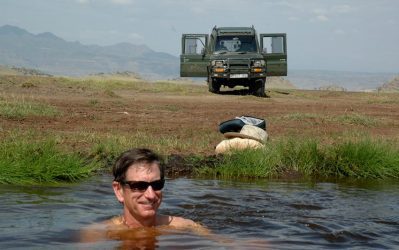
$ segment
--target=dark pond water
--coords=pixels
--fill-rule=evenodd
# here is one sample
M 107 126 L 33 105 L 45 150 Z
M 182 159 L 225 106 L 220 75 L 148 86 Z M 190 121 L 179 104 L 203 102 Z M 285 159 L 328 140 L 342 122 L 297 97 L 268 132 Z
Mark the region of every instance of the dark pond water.
M 190 179 L 183 178 L 167 180 L 161 212 L 190 218 L 207 226 L 213 233 L 212 237 L 202 236 L 189 232 L 167 230 L 151 231 L 138 242 L 115 240 L 103 241 L 95 243 L 79 243 L 79 229 L 92 223 L 104 220 L 121 213 L 121 208 L 111 191 L 111 176 L 99 176 L 87 181 L 73 185 L 25 187 L 4 185 L 0 186 L 0 249 L 14 248 L 57 249 L 108 249 L 139 245 L 164 249 L 263 249 L 267 248 L 274 249 L 395 249 L 399 249 L 399 184 L 387 182 L 315 183 L 304 182 L 258 181 L 254 182 Z

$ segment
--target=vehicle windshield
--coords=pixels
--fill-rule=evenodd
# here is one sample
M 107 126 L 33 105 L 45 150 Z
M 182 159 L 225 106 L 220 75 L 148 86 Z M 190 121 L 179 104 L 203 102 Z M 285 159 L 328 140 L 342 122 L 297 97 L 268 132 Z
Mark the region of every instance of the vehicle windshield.
M 234 35 L 232 36 L 218 36 L 216 41 L 215 48 L 215 52 L 219 53 L 224 52 L 254 52 L 257 50 L 256 47 L 256 41 L 254 36 L 240 36 Z

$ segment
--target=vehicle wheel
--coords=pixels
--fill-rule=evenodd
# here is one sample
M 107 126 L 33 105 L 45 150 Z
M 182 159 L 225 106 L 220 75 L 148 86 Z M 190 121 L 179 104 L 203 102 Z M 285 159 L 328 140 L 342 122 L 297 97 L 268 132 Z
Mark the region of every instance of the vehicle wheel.
M 208 86 L 209 92 L 215 93 L 219 93 L 220 89 L 220 85 L 217 81 L 210 77 L 208 79 Z
M 260 97 L 266 97 L 265 90 L 265 79 L 258 79 L 260 80 L 256 80 L 254 86 L 255 87 L 254 90 L 253 95 Z

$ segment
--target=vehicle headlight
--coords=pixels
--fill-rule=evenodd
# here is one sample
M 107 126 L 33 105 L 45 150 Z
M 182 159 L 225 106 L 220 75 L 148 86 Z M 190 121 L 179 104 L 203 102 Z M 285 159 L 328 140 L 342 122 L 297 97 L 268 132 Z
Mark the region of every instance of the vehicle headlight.
M 224 65 L 224 61 L 222 60 L 212 60 L 211 65 L 215 67 L 223 67 Z
M 255 67 L 264 67 L 265 65 L 265 60 L 254 60 L 253 65 Z

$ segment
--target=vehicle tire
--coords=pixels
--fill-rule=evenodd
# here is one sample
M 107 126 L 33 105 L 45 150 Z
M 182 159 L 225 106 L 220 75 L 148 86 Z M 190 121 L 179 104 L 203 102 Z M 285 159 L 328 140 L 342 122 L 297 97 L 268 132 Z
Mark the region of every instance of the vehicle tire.
M 255 81 L 254 88 L 255 86 L 254 90 L 253 95 L 260 97 L 266 97 L 265 90 L 265 79 L 259 79 Z
M 208 77 L 208 86 L 209 92 L 214 93 L 219 93 L 220 89 L 220 85 L 217 81 L 210 77 Z

